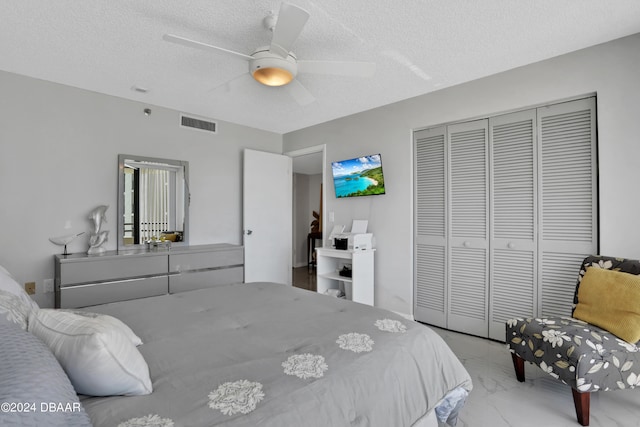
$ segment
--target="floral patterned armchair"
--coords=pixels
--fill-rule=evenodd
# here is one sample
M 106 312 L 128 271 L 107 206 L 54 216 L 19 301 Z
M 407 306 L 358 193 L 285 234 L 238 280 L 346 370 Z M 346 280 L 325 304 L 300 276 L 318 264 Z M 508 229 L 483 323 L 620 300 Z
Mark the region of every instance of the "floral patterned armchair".
M 527 361 L 539 366 L 542 370 L 571 387 L 578 421 L 583 426 L 589 426 L 590 392 L 633 388 L 640 385 L 640 342 L 630 343 L 623 340 L 603 329 L 572 317 L 547 317 L 545 318 L 516 318 L 508 320 L 506 326 L 506 341 L 511 352 L 517 379 L 522 383 L 525 379 L 523 362 Z M 624 272 L 636 275 L 640 274 L 640 261 L 600 256 L 589 256 L 583 261 L 575 290 L 573 307 L 574 311 L 578 300 L 578 289 L 587 267 L 596 267 Z

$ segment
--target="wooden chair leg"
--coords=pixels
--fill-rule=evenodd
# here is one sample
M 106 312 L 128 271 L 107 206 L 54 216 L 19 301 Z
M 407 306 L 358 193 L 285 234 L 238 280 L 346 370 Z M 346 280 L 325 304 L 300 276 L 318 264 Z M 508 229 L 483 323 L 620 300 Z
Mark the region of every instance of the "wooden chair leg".
M 516 353 L 511 353 L 512 358 L 515 371 L 517 379 L 520 383 L 525 381 L 525 376 L 524 359 L 523 359 L 515 354 Z
M 590 408 L 590 392 L 580 393 L 576 389 L 572 388 L 573 397 L 576 413 L 577 419 L 580 425 L 585 426 L 589 426 Z

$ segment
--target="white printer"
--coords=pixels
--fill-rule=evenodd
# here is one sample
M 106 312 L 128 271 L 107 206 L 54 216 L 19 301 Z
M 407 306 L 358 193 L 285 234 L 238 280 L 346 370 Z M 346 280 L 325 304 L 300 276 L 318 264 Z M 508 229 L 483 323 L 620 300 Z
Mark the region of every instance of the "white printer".
M 331 246 L 337 249 L 348 250 L 346 249 L 361 250 L 369 250 L 373 248 L 373 233 L 365 233 L 369 222 L 366 220 L 354 220 L 350 232 L 344 232 L 344 225 L 335 225 L 329 237 Z

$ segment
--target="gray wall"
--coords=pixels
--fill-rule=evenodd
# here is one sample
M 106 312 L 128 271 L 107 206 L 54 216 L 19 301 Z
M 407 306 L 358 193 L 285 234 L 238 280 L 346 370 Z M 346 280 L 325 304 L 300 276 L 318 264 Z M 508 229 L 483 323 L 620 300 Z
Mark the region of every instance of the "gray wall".
M 333 161 L 381 152 L 387 195 L 352 199 L 336 199 L 331 188 L 327 188 L 327 212 L 335 212 L 335 224 L 350 224 L 352 219 L 369 219 L 369 226 L 377 241 L 375 260 L 375 298 L 377 306 L 407 314 L 413 312 L 413 214 L 412 129 L 480 117 L 597 92 L 598 107 L 600 214 L 600 253 L 640 259 L 640 229 L 637 225 L 640 202 L 633 191 L 640 182 L 640 102 L 640 86 L 637 75 L 640 65 L 640 34 L 628 37 L 502 73 L 284 135 L 284 150 L 288 151 L 326 143 L 328 166 Z M 326 228 L 331 229 L 334 223 L 328 223 Z
M 242 243 L 242 149 L 247 148 L 282 153 L 282 135 L 219 121 L 219 132 L 214 135 L 179 127 L 179 112 L 0 71 L 0 211 L 1 234 L 0 263 L 15 275 L 19 282 L 37 281 L 36 301 L 42 306 L 53 306 L 53 294 L 43 294 L 42 279 L 54 277 L 53 254 L 62 252 L 61 248 L 49 242 L 48 237 L 89 231 L 88 213 L 101 203 L 108 205 L 106 230 L 110 231 L 106 249 L 116 249 L 117 175 L 117 154 L 122 153 L 189 161 L 191 199 L 190 244 L 199 244 L 221 242 Z M 69 245 L 70 252 L 87 252 L 88 232 Z M 143 114 L 145 106 L 153 109 L 149 118 Z M 64 229 L 68 221 L 72 228 Z

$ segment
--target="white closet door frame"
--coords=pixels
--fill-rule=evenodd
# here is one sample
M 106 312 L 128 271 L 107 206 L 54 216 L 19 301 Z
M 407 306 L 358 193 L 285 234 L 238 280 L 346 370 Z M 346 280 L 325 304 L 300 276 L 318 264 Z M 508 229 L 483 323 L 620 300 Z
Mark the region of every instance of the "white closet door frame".
M 594 96 L 468 122 L 448 124 L 414 132 L 414 176 L 417 182 L 424 170 L 418 168 L 417 141 L 437 134 L 444 135 L 445 234 L 433 236 L 420 235 L 418 222 L 423 221 L 422 229 L 430 229 L 429 221 L 438 222 L 440 218 L 424 207 L 419 211 L 418 189 L 414 186 L 414 314 L 417 320 L 454 330 L 504 340 L 504 316 L 533 316 L 570 315 L 578 270 L 583 257 L 598 252 L 598 217 L 596 100 Z M 517 121 L 520 116 L 534 118 L 533 141 L 533 201 L 534 207 L 533 236 L 521 236 L 512 225 L 513 236 L 498 230 L 505 224 L 496 222 L 496 203 L 494 167 L 493 126 L 509 120 Z M 466 171 L 459 168 L 469 159 L 462 156 L 457 171 L 452 171 L 452 134 L 476 130 L 484 126 L 486 175 L 485 182 L 486 223 L 480 226 L 472 220 L 480 215 L 473 201 L 465 201 L 461 210 L 459 200 L 454 200 L 452 174 Z M 467 180 L 458 193 L 478 201 L 479 191 L 465 191 L 465 186 L 473 187 L 473 180 Z M 451 222 L 456 214 L 461 229 L 469 231 L 470 236 L 458 235 Z M 427 189 L 423 201 L 435 200 L 431 189 Z M 424 181 L 442 184 L 436 174 Z M 485 235 L 478 236 L 474 229 L 486 229 Z M 507 269 L 512 261 L 516 263 L 512 272 Z M 419 217 L 426 212 L 427 221 Z M 433 163 L 420 163 L 422 168 Z M 437 223 L 433 230 L 441 230 Z M 512 284 L 507 275 L 512 273 Z
M 448 209 L 448 244 L 447 260 L 448 282 L 447 291 L 448 309 L 447 324 L 449 329 L 460 331 L 480 336 L 487 336 L 488 328 L 488 284 L 489 264 L 488 241 L 489 237 L 488 154 L 488 120 L 484 119 L 449 125 L 447 129 Z M 483 174 L 473 170 L 479 163 L 472 157 L 477 154 L 474 150 L 482 151 L 482 162 Z M 457 148 L 458 143 L 463 149 Z M 480 147 L 479 140 L 484 146 Z M 479 219 L 474 215 L 481 215 Z

